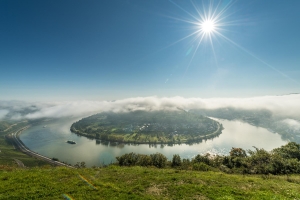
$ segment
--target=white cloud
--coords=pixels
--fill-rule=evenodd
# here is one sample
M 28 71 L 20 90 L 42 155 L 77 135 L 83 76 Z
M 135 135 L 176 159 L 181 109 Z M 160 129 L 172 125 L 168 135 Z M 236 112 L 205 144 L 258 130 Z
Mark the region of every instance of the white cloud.
M 8 110 L 4 109 L 0 109 L 0 120 L 6 116 L 9 112 Z
M 138 110 L 144 110 L 148 111 L 153 110 L 175 110 L 179 108 L 187 110 L 192 109 L 214 109 L 230 107 L 240 109 L 252 110 L 254 109 L 258 110 L 265 109 L 270 110 L 275 116 L 279 116 L 283 118 L 289 118 L 300 119 L 300 94 L 292 94 L 294 95 L 274 96 L 268 96 L 248 98 L 213 98 L 207 99 L 197 98 L 169 97 L 161 98 L 153 96 L 151 97 L 139 97 L 113 101 L 85 101 L 63 102 L 41 103 L 34 103 L 6 102 L 6 109 L 11 108 L 15 111 L 15 116 L 20 117 L 20 113 L 18 111 L 23 110 L 27 107 L 30 107 L 33 111 L 21 116 L 24 118 L 33 119 L 45 117 L 53 117 L 55 118 L 73 116 L 83 117 L 88 115 L 107 111 L 120 112 L 124 112 Z M 0 110 L 2 106 L 3 102 L 0 102 Z
M 300 122 L 296 120 L 292 119 L 286 119 L 282 120 L 282 122 L 288 125 L 293 129 L 296 130 L 300 130 Z

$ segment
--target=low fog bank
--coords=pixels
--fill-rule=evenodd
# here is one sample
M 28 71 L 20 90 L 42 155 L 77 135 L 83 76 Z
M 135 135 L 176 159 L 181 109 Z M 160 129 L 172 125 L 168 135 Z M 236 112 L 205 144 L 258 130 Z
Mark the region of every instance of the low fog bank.
M 292 119 L 285 119 L 283 120 L 282 121 L 282 122 L 290 127 L 295 130 L 300 131 L 300 121 L 299 121 Z
M 143 97 L 131 98 L 114 101 L 84 101 L 62 102 L 49 102 L 45 103 L 37 102 L 7 101 L 0 101 L 0 119 L 16 120 L 27 119 L 50 118 L 73 117 L 83 117 L 101 112 L 106 112 L 110 111 L 115 112 L 127 112 L 139 110 L 149 111 L 164 110 L 175 110 L 182 109 L 186 110 L 197 109 L 212 110 L 228 108 L 239 110 L 266 110 L 270 112 L 284 123 L 295 128 L 300 128 L 300 94 L 290 94 L 292 95 L 276 96 L 268 96 L 248 98 L 210 98 L 206 99 L 200 98 L 187 98 L 179 97 L 161 98 L 153 96 L 154 97 Z
M 3 109 L 1 110 L 0 111 L 0 120 L 6 116 L 9 112 L 9 110 Z

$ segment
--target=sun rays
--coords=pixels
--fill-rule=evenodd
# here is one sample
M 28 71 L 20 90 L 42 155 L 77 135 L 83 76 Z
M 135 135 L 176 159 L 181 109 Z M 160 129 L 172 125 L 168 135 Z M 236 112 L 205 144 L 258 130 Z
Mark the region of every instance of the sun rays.
M 226 15 L 226 12 L 231 5 L 231 3 L 221 6 L 219 1 L 219 3 L 214 5 L 213 1 L 209 1 L 209 3 L 205 5 L 203 1 L 201 7 L 200 7 L 192 2 L 193 6 L 196 11 L 196 15 L 189 12 L 171 0 L 170 2 L 179 8 L 190 16 L 190 19 L 182 19 L 176 18 L 176 20 L 182 21 L 187 23 L 191 25 L 193 32 L 187 36 L 173 43 L 174 44 L 181 41 L 185 39 L 191 38 L 194 44 L 196 42 L 196 47 L 193 52 L 190 60 L 187 66 L 185 71 L 184 76 L 188 70 L 200 46 L 204 42 L 209 42 L 217 65 L 217 60 L 215 51 L 214 46 L 213 38 L 217 37 L 218 35 L 222 35 L 222 30 L 224 30 L 224 27 L 228 26 L 230 23 L 226 22 L 226 18 L 230 15 Z
M 204 43 L 209 43 L 209 47 L 211 48 L 214 59 L 217 67 L 218 67 L 217 57 L 214 45 L 215 41 L 223 40 L 227 42 L 231 45 L 236 47 L 261 63 L 270 69 L 278 73 L 284 77 L 300 85 L 300 83 L 283 72 L 269 64 L 264 61 L 256 55 L 227 37 L 224 33 L 228 31 L 232 25 L 233 26 L 244 25 L 243 21 L 237 20 L 232 21 L 231 16 L 235 13 L 228 10 L 233 6 L 235 1 L 229 1 L 225 4 L 220 1 L 202 1 L 202 4 L 195 4 L 192 0 L 191 2 L 196 13 L 191 10 L 190 12 L 171 0 L 169 1 L 181 10 L 185 12 L 189 17 L 188 19 L 180 18 L 173 18 L 173 19 L 184 22 L 190 25 L 192 32 L 186 36 L 174 42 L 170 45 L 168 47 L 182 41 L 187 39 L 191 39 L 193 46 L 196 46 L 192 52 L 188 52 L 192 54 L 189 62 L 186 67 L 185 74 L 184 72 L 183 77 L 185 76 L 196 55 L 198 51 L 200 46 Z

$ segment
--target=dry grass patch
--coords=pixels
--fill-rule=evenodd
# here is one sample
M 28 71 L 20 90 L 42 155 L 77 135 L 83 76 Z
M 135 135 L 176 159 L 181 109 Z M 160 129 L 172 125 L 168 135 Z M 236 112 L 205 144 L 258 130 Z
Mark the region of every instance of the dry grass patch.
M 175 184 L 178 185 L 182 185 L 186 183 L 182 180 L 180 180 L 180 181 Z
M 148 188 L 147 188 L 146 192 L 151 195 L 158 196 L 162 195 L 166 190 L 166 188 L 161 186 L 162 185 L 158 185 L 154 184 L 152 185 Z
M 208 200 L 210 199 L 206 197 L 201 195 L 196 195 L 190 199 L 197 200 Z

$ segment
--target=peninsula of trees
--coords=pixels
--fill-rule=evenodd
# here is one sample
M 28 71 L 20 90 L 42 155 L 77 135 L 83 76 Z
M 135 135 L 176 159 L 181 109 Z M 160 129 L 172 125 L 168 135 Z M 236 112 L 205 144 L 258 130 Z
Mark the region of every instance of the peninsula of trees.
M 122 113 L 115 113 L 111 112 L 101 113 L 82 119 L 77 122 L 73 123 L 70 129 L 73 133 L 103 141 L 125 143 L 148 144 L 166 144 L 193 143 L 218 136 L 221 132 L 223 128 L 219 122 L 203 116 L 180 110 L 178 111 L 138 111 Z

